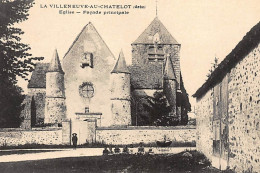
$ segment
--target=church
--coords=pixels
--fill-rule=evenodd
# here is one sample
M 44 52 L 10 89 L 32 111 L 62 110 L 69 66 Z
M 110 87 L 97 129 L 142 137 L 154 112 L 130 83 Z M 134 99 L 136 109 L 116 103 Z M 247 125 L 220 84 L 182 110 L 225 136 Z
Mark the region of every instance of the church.
M 148 96 L 152 96 L 157 90 L 164 93 L 171 108 L 171 115 L 181 121 L 182 114 L 187 114 L 189 107 L 188 95 L 184 87 L 181 72 L 179 55 L 181 46 L 176 40 L 168 31 L 157 16 L 139 37 L 131 44 L 132 48 L 132 64 L 128 66 L 125 60 L 124 54 L 121 50 L 120 55 L 115 57 L 92 23 L 90 22 L 82 29 L 62 59 L 60 58 L 57 50 L 55 50 L 52 59 L 50 63 L 37 63 L 28 84 L 28 93 L 23 103 L 24 108 L 21 114 L 23 120 L 21 128 L 30 128 L 45 125 L 56 126 L 60 126 L 63 121 L 73 120 L 84 121 L 95 121 L 97 127 L 129 126 L 138 125 L 138 115 L 144 111 L 142 107 L 142 100 Z

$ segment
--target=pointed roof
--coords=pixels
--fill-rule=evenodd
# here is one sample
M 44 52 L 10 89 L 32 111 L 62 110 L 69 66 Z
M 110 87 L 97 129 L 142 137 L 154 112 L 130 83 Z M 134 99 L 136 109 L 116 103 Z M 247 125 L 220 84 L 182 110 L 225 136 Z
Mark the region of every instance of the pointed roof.
M 130 73 L 127 67 L 124 55 L 122 50 L 121 49 L 119 56 L 119 57 L 114 68 L 111 73 Z
M 64 73 L 63 72 L 59 58 L 58 53 L 56 48 L 53 55 L 53 57 L 49 66 L 48 71 L 49 72 L 60 72 Z
M 164 74 L 164 79 L 171 80 L 176 80 L 176 76 L 175 75 L 174 69 L 171 58 L 169 57 L 171 56 L 168 56 L 165 63 Z
M 100 35 L 96 28 L 95 27 L 90 21 L 89 23 L 85 25 L 77 36 L 76 38 L 71 45 L 68 50 L 65 54 L 63 58 L 67 57 L 67 56 L 71 50 L 72 50 L 74 46 L 80 39 L 80 37 L 86 33 L 94 33 L 96 34 L 99 39 L 100 37 L 101 44 L 105 44 L 104 45 L 112 56 L 113 56 L 114 61 L 115 59 L 115 58 L 113 54 L 103 39 Z
M 132 44 L 154 44 L 154 37 L 156 34 L 157 38 L 159 33 L 159 38 L 160 38 L 158 43 L 161 44 L 179 44 L 174 37 L 170 34 L 166 28 L 158 18 L 157 15 L 154 20 L 151 23 L 144 31 Z

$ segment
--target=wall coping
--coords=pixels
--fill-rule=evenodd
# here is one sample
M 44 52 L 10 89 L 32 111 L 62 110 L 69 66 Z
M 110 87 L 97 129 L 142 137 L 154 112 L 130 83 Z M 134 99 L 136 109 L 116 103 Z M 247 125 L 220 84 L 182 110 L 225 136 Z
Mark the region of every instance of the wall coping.
M 23 131 L 23 132 L 27 131 L 25 132 L 36 131 L 53 131 L 62 130 L 62 127 L 41 127 L 37 128 L 28 129 L 16 128 L 0 128 L 0 132 L 18 132 Z
M 192 125 L 188 125 L 186 126 L 123 126 L 107 127 L 97 127 L 96 131 L 97 130 L 181 130 L 192 129 L 196 129 L 196 126 Z

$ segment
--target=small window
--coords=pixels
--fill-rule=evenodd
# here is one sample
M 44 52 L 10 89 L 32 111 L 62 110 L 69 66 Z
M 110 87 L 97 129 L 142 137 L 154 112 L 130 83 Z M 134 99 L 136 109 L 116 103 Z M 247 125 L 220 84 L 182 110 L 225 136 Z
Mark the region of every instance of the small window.
M 81 66 L 83 68 L 88 67 L 88 66 L 92 68 L 93 68 L 93 54 L 89 52 L 85 52 L 82 57 Z
M 85 113 L 89 113 L 89 107 L 85 107 Z

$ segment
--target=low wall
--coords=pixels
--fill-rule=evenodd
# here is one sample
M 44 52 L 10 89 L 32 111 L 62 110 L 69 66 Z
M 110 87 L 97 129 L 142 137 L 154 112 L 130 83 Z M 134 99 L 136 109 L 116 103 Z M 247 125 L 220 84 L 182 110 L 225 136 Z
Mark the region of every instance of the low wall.
M 194 126 L 187 126 L 165 127 L 153 127 L 131 126 L 129 127 L 123 127 L 119 128 L 113 127 L 101 127 L 97 128 L 96 133 L 96 141 L 101 143 L 117 145 L 136 144 L 142 142 L 146 144 L 149 143 L 155 143 L 153 142 L 164 140 L 164 136 L 166 136 L 169 140 L 173 141 L 184 142 L 192 142 L 196 140 L 196 127 Z
M 62 128 L 53 128 L 43 129 L 37 128 L 29 130 L 19 129 L 21 128 L 16 128 L 14 129 L 0 129 L 0 146 L 4 146 L 5 145 L 10 146 L 14 146 L 28 144 L 38 144 L 53 145 L 57 145 L 62 144 Z

